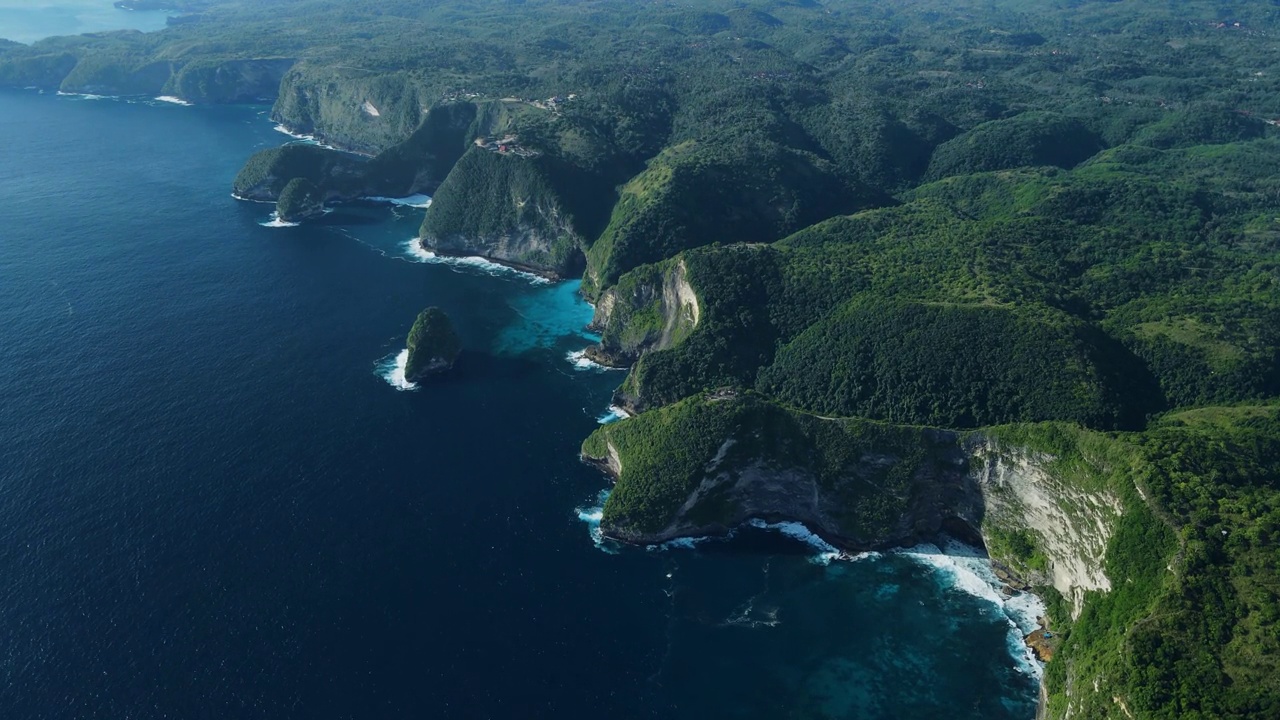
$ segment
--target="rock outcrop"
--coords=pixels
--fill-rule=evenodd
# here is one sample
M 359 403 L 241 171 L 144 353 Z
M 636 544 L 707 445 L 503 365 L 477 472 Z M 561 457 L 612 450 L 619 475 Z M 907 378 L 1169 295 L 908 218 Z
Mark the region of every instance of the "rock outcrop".
M 317 218 L 324 214 L 325 209 L 323 193 L 315 184 L 305 178 L 293 178 L 283 189 L 277 202 L 276 216 L 283 222 L 297 223 Z
M 1078 616 L 1087 592 L 1107 592 L 1112 586 L 1103 566 L 1107 545 L 1124 510 L 1121 499 L 1096 478 L 1075 477 L 1056 467 L 1052 454 L 1034 452 L 983 433 L 968 434 L 852 419 L 824 418 L 784 408 L 752 393 L 723 390 L 654 410 L 598 430 L 583 446 L 584 457 L 618 480 L 603 513 L 602 529 L 608 536 L 631 543 L 652 544 L 683 537 L 723 534 L 751 519 L 798 521 L 840 549 L 855 551 L 914 544 L 944 533 L 989 549 L 1020 578 L 1018 586 L 1053 586 L 1070 604 L 1073 616 Z M 1014 547 L 1008 537 L 1018 537 L 1026 547 Z M 1105 476 L 1107 468 L 1093 468 L 1089 472 Z
M 405 378 L 411 382 L 418 382 L 426 378 L 452 369 L 461 351 L 461 342 L 447 314 L 435 307 L 428 307 L 419 314 L 407 338 L 408 355 L 405 368 Z
M 678 258 L 666 262 L 643 267 L 625 276 L 621 282 L 605 291 L 597 301 L 591 327 L 601 334 L 601 342 L 586 352 L 593 361 L 612 367 L 624 367 L 634 362 L 645 352 L 667 349 L 688 336 L 699 323 L 701 312 L 699 300 L 689 281 L 687 262 Z
M 968 472 L 958 435 L 946 432 L 893 426 L 858 420 L 829 420 L 784 409 L 751 393 L 722 390 L 649 412 L 599 430 L 584 444 L 583 455 L 619 480 L 605 507 L 602 528 L 609 537 L 637 544 L 659 543 L 681 537 L 721 535 L 752 519 L 800 522 L 839 548 L 856 551 L 917 543 L 945 532 L 977 543 L 983 505 L 979 485 Z
M 272 111 L 272 119 L 299 133 L 313 135 L 335 146 L 370 155 L 383 151 L 408 138 L 421 123 L 438 95 L 432 93 L 418 80 L 403 72 L 371 73 L 365 70 L 336 66 L 325 66 L 304 62 L 292 67 L 279 82 L 278 96 Z
M 302 143 L 291 143 L 286 145 L 257 152 L 249 159 L 233 181 L 233 192 L 239 198 L 258 201 L 277 201 L 290 181 L 304 179 L 324 192 L 326 196 L 338 199 L 348 199 L 359 195 L 362 190 L 365 160 L 356 156 Z
M 971 476 L 982 492 L 986 517 L 984 525 L 997 531 L 1032 532 L 1034 545 L 1044 562 L 1044 569 L 1021 567 L 1019 572 L 1035 584 L 1053 586 L 1071 605 L 1073 619 L 1080 614 L 1087 591 L 1107 591 L 1112 588 L 1103 563 L 1107 547 L 1123 508 L 1120 500 L 1113 492 L 1076 486 L 1051 472 L 1052 456 L 1002 444 L 981 435 L 973 435 L 964 444 Z
M 461 158 L 437 191 L 421 227 L 421 241 L 424 248 L 443 254 L 480 256 L 552 277 L 570 277 L 580 273 L 583 264 L 582 239 L 556 188 L 549 163 L 543 159 L 504 154 L 474 146 Z

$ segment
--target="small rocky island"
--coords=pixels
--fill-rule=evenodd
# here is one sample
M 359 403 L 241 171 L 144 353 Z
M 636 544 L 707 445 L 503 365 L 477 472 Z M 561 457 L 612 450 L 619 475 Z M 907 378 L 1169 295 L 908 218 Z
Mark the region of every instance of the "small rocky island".
M 436 307 L 428 307 L 419 314 L 408 336 L 407 343 L 408 354 L 405 366 L 405 378 L 410 382 L 417 382 L 431 376 L 451 369 L 461 351 L 461 343 L 451 321 L 445 312 Z

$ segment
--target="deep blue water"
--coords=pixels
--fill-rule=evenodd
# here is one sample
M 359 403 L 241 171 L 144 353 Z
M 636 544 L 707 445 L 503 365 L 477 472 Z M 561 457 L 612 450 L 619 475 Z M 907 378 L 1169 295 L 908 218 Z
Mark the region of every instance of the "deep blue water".
M 0 509 L 0 718 L 928 718 L 1031 718 L 1036 679 L 1014 651 L 1007 615 L 973 572 L 983 561 L 894 554 L 820 564 L 813 548 L 773 532 L 745 531 L 734 541 L 667 550 L 597 547 L 584 520 L 608 481 L 576 460 L 577 447 L 605 409 L 619 374 L 576 370 L 565 355 L 589 343 L 581 330 L 591 313 L 570 284 L 536 284 L 510 273 L 418 262 L 405 249 L 422 211 L 372 206 L 339 210 L 321 226 L 262 228 L 271 208 L 230 199 L 230 179 L 252 150 L 288 140 L 271 129 L 263 108 L 203 108 L 0 92 Z M 449 311 L 466 344 L 457 373 L 413 391 L 398 391 L 379 375 L 380 364 L 397 353 L 415 314 L 427 304 Z

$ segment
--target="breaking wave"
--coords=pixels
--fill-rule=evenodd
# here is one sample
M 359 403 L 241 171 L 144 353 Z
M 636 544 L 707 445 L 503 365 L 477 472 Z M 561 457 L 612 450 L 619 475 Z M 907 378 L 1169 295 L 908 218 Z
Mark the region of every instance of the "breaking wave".
M 1042 600 L 1033 594 L 1019 592 L 1007 597 L 1001 592 L 1002 584 L 993 571 L 989 558 L 973 548 L 958 542 L 947 542 L 944 549 L 928 543 L 897 552 L 931 569 L 945 588 L 968 594 L 991 604 L 1003 613 L 1008 623 L 1008 650 L 1022 671 L 1040 679 L 1044 668 L 1024 642 L 1024 637 L 1038 627 L 1038 619 L 1046 614 L 1046 609 Z
M 270 219 L 259 223 L 262 227 L 277 228 L 298 227 L 300 223 L 285 221 L 279 218 L 278 213 L 274 212 L 270 215 Z
M 618 554 L 617 545 L 604 537 L 600 526 L 602 518 L 604 504 L 607 500 L 611 491 L 603 489 L 597 495 L 594 505 L 576 508 L 575 511 L 579 520 L 587 524 L 590 536 L 595 547 L 603 552 L 610 554 Z
M 70 93 L 61 91 L 57 91 L 57 96 L 70 97 L 86 100 L 102 100 L 111 99 L 111 100 L 120 99 L 116 96 L 110 96 L 87 93 Z
M 520 270 L 479 257 L 471 256 L 441 256 L 423 247 L 416 237 L 402 243 L 407 257 L 417 262 L 447 265 L 456 268 L 473 269 L 495 277 L 503 276 L 520 278 L 535 284 L 550 284 L 550 280 L 536 274 Z
M 371 196 L 360 198 L 364 201 L 382 203 L 386 203 L 394 205 L 424 209 L 430 206 L 432 198 L 424 194 L 416 194 L 401 198 L 394 198 L 379 196 Z
M 596 371 L 624 370 L 627 368 L 616 368 L 603 365 L 589 359 L 586 355 L 586 349 L 577 351 L 573 351 L 566 354 L 566 360 L 572 364 L 576 370 L 583 371 L 591 370 Z
M 610 405 L 606 412 L 597 417 L 597 423 L 602 425 L 612 423 L 629 417 L 629 413 L 616 405 Z
M 339 149 L 323 142 L 316 135 L 305 134 L 296 132 L 282 124 L 276 124 L 273 129 L 294 139 L 301 142 L 332 150 Z
M 398 390 L 405 391 L 415 390 L 418 385 L 407 380 L 405 374 L 408 355 L 408 349 L 406 348 L 393 355 L 389 355 L 378 362 L 375 367 L 375 372 L 381 377 Z

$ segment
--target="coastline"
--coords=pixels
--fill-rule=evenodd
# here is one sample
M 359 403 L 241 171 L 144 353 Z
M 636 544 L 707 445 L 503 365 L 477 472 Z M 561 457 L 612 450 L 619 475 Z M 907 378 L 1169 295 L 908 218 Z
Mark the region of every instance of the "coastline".
M 549 282 L 561 282 L 568 279 L 553 271 L 513 261 L 480 254 L 458 252 L 428 248 L 424 246 L 422 237 L 417 237 L 413 241 L 426 252 L 430 252 L 441 258 L 479 258 L 488 262 L 498 265 L 523 273 L 537 276 Z
M 895 542 L 867 545 L 854 543 L 822 526 L 782 515 L 748 518 L 732 526 L 717 523 L 670 532 L 647 534 L 617 532 L 602 524 L 596 530 L 602 539 L 639 548 L 692 548 L 703 541 L 730 540 L 740 528 L 748 527 L 777 529 L 783 526 L 801 527 L 814 540 L 813 545 L 824 544 L 830 549 L 820 554 L 823 564 L 836 560 L 850 561 L 876 553 L 910 553 L 924 546 L 936 547 L 942 556 L 951 558 L 980 557 L 993 576 L 986 580 L 999 600 L 998 605 L 1005 611 L 1003 603 L 1017 597 L 1030 595 L 1041 608 L 1034 619 L 1038 628 L 1029 633 L 1006 612 L 1021 644 L 1026 649 L 1026 659 L 1038 665 L 1037 680 L 1037 720 L 1046 717 L 1048 700 L 1044 669 L 1052 657 L 1056 642 L 1045 641 L 1044 633 L 1050 629 L 1044 599 L 1032 586 L 1016 576 L 1008 566 L 991 556 L 977 531 L 966 540 L 947 533 L 951 526 L 945 526 L 934 533 L 925 533 Z M 596 458 L 580 455 L 581 462 L 599 470 L 616 483 L 617 475 L 608 458 Z M 955 553 L 955 543 L 973 553 Z M 970 542 L 974 536 L 978 543 Z

